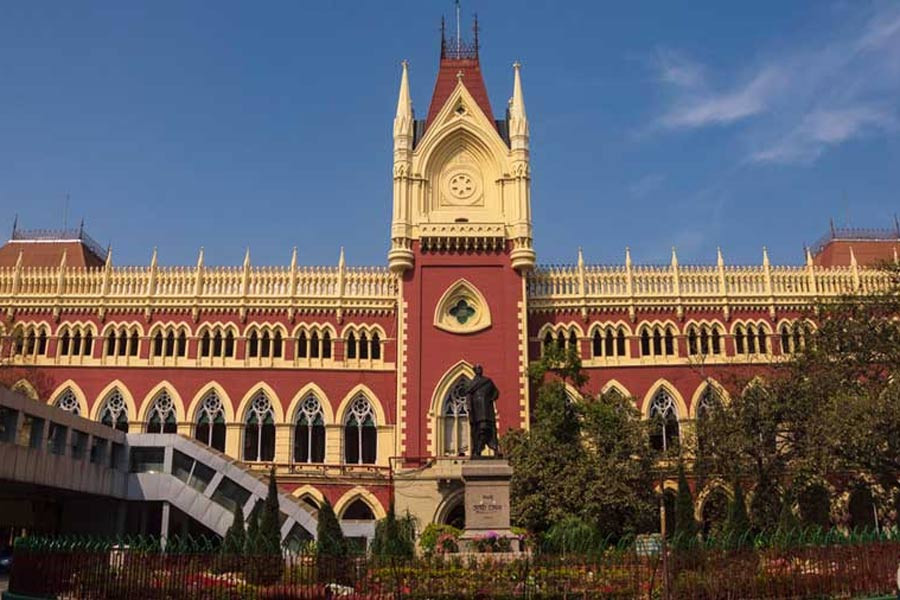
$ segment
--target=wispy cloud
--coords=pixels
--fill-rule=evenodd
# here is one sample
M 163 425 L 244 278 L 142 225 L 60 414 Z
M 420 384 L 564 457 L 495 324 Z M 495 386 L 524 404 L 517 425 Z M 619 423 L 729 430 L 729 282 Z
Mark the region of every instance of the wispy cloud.
M 896 99 L 900 94 L 900 6 L 893 4 L 878 5 L 869 18 L 839 26 L 840 30 L 823 35 L 816 43 L 779 50 L 776 57 L 741 66 L 737 77 L 729 81 L 716 81 L 707 67 L 670 50 L 657 52 L 654 63 L 659 83 L 668 93 L 669 101 L 655 122 L 656 131 L 681 132 L 714 126 L 731 126 L 748 146 L 743 161 L 754 163 L 810 164 L 829 149 L 851 140 L 894 132 L 898 129 L 898 110 Z

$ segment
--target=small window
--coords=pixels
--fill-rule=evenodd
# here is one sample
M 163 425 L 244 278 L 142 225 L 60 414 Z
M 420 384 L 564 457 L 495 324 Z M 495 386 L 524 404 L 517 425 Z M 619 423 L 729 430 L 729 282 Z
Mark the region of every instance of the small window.
M 361 499 L 357 498 L 343 511 L 342 520 L 375 521 L 375 516 L 373 510 L 366 502 Z
M 67 427 L 51 421 L 49 428 L 48 439 L 48 448 L 51 453 L 57 455 L 64 455 L 66 447 L 66 443 L 68 431 Z
M 105 461 L 107 451 L 108 441 L 104 438 L 94 436 L 91 442 L 90 457 L 89 459 L 92 464 L 103 464 Z
M 159 447 L 133 447 L 131 451 L 130 471 L 136 473 L 164 473 L 164 449 Z
M 86 433 L 76 430 L 72 430 L 71 443 L 72 448 L 71 457 L 74 459 L 80 460 L 84 458 L 87 448 L 88 440 L 88 436 Z
M 228 477 L 223 477 L 213 493 L 211 499 L 232 512 L 238 507 L 243 508 L 251 497 L 251 492 Z
M 126 452 L 125 447 L 123 444 L 112 442 L 110 456 L 110 468 L 118 470 L 122 470 L 125 466 Z
M 16 432 L 19 412 L 4 406 L 0 406 L 0 442 L 7 443 L 14 443 L 16 439 L 17 431 Z

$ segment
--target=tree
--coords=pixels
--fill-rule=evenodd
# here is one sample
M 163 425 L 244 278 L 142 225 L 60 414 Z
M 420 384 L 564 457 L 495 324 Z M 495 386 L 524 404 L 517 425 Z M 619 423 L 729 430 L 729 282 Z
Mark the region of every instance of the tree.
M 318 512 L 317 535 L 316 548 L 318 556 L 329 557 L 345 557 L 349 552 L 348 542 L 345 537 L 332 507 L 327 497 Z
M 543 532 L 570 516 L 575 516 L 606 534 L 617 536 L 647 528 L 652 519 L 652 466 L 646 432 L 632 400 L 611 394 L 598 398 L 572 399 L 567 393 L 566 383 L 579 390 L 586 381 L 578 354 L 573 350 L 552 344 L 546 347 L 542 357 L 530 370 L 535 400 L 530 431 L 512 431 L 503 437 L 502 443 L 513 470 L 511 485 L 512 518 L 515 523 L 537 533 Z
M 260 532 L 258 511 L 254 509 L 250 514 L 247 527 L 244 553 L 247 555 L 252 556 L 259 553 L 259 546 Z
M 683 464 L 679 464 L 678 471 L 678 487 L 675 502 L 675 526 L 674 539 L 686 542 L 695 538 L 698 533 L 698 529 L 694 514 L 694 504 L 691 492 L 686 476 Z
M 263 505 L 259 523 L 259 536 L 258 549 L 261 554 L 276 555 L 281 555 L 280 515 L 278 499 L 278 492 L 274 468 L 271 468 L 269 476 L 267 495 Z
M 233 520 L 232 524 L 227 531 L 222 546 L 223 553 L 230 555 L 240 555 L 244 553 L 246 544 L 247 535 L 245 529 L 243 510 L 240 506 L 235 505 L 233 512 Z
M 750 524 L 747 512 L 743 488 L 739 479 L 734 483 L 734 490 L 733 497 L 729 505 L 728 512 L 723 530 L 724 534 L 736 540 L 746 533 L 750 531 Z
M 415 520 L 409 513 L 398 519 L 395 513 L 394 503 L 391 501 L 386 517 L 377 522 L 370 550 L 374 556 L 382 558 L 412 558 L 415 550 Z

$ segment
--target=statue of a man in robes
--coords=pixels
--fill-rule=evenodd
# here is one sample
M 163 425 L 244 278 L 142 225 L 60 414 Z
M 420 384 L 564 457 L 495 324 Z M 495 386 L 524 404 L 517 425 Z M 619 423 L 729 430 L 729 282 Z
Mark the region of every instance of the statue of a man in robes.
M 471 458 L 479 458 L 485 447 L 492 449 L 495 456 L 500 456 L 496 426 L 495 401 L 499 395 L 499 391 L 491 379 L 483 375 L 483 368 L 477 364 L 474 369 L 475 377 L 468 385 L 465 392 L 470 426 L 470 438 Z

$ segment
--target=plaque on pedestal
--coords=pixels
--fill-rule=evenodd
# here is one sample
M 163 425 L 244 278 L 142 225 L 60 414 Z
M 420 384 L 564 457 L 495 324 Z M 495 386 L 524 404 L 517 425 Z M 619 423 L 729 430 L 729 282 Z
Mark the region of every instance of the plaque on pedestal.
M 519 551 L 518 541 L 510 529 L 510 481 L 512 474 L 512 469 L 506 460 L 494 458 L 472 459 L 463 466 L 461 472 L 465 487 L 465 516 L 466 524 L 462 539 L 464 546 L 471 547 L 471 540 L 483 537 L 492 531 L 500 537 L 510 538 L 512 542 L 512 551 Z

